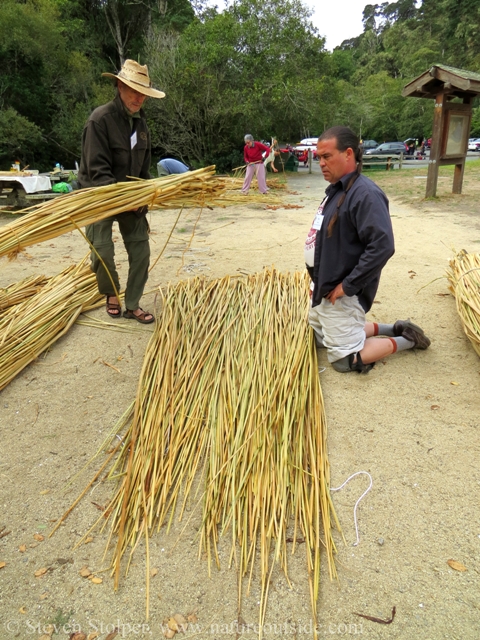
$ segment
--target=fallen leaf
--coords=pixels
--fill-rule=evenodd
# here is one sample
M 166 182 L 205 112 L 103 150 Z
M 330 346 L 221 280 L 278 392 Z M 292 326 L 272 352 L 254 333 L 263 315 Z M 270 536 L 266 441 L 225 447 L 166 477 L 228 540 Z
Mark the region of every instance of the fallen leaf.
M 79 572 L 79 574 L 81 577 L 88 578 L 91 574 L 91 572 L 87 566 L 83 566 Z
M 92 583 L 97 584 L 101 584 L 103 581 L 103 579 L 98 577 L 93 577 L 91 580 Z
M 163 632 L 164 637 L 169 638 L 171 638 L 170 639 L 174 637 L 176 633 L 175 631 L 169 628 L 168 628 Z
M 461 562 L 456 561 L 452 559 L 448 559 L 447 564 L 453 569 L 460 572 L 464 572 L 468 570 L 467 569 Z
M 38 534 L 34 534 L 34 539 L 40 542 L 44 540 L 44 536 L 40 534 L 36 533 Z
M 25 606 L 22 606 L 19 610 L 18 612 L 21 614 L 26 614 L 27 611 Z
M 53 624 L 49 624 L 44 627 L 44 630 L 47 635 L 52 636 L 55 631 L 55 628 Z
M 168 628 L 175 632 L 178 632 L 179 630 L 178 624 L 174 617 L 173 616 L 169 618 L 166 620 L 167 624 Z
M 459 386 L 459 383 L 454 381 L 451 381 L 450 384 L 455 386 Z
M 105 640 L 113 640 L 118 634 L 118 628 L 115 628 L 114 631 L 113 631 L 106 636 Z
M 45 495 L 49 493 L 50 493 L 50 489 L 45 489 L 47 490 L 42 490 L 40 493 L 40 495 Z
M 197 616 L 195 612 L 192 612 L 187 615 L 187 619 L 189 623 L 196 623 L 198 620 Z
M 87 638 L 87 640 L 96 640 L 99 636 L 99 632 L 97 631 L 90 633 Z
M 48 592 L 45 592 L 39 596 L 39 600 L 43 600 L 47 598 L 48 596 Z
M 73 633 L 69 636 L 69 640 L 86 640 L 87 638 L 86 634 L 80 631 L 81 632 L 77 632 Z
M 29 543 L 29 548 L 36 548 L 38 545 L 38 543 L 31 543 L 30 545 Z
M 48 569 L 48 568 L 44 567 L 34 572 L 34 576 L 36 577 L 40 577 L 47 573 Z
M 27 545 L 24 544 L 20 545 L 19 550 L 22 554 L 23 553 L 26 551 L 26 546 Z
M 158 573 L 158 568 L 153 568 L 150 573 L 151 577 L 155 577 Z
M 435 410 L 440 408 L 440 406 L 438 405 L 432 405 L 431 408 L 431 410 Z
M 181 614 L 176 613 L 178 614 L 174 614 L 173 619 L 177 622 L 178 628 L 178 632 L 185 633 L 187 629 L 187 619 Z
M 93 542 L 94 538 L 90 536 L 85 539 L 84 544 L 87 544 Z

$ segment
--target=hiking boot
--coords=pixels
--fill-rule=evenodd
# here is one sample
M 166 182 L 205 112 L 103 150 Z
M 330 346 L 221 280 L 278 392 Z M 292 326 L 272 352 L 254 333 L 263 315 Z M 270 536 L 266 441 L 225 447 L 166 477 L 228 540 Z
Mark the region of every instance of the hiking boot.
M 395 336 L 400 336 L 414 343 L 415 348 L 425 350 L 430 346 L 431 342 L 424 332 L 422 328 L 408 320 L 403 321 L 399 320 L 394 323 L 394 330 Z

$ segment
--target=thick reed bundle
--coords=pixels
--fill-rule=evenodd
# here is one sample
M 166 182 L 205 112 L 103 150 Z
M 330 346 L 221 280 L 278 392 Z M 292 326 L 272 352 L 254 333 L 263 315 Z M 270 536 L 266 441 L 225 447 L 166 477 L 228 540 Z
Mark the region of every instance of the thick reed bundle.
M 4 388 L 17 374 L 70 329 L 81 312 L 92 308 L 100 297 L 94 275 L 84 261 L 78 265 L 70 267 L 58 275 L 49 279 L 39 292 L 17 305 L 7 310 L 0 319 L 0 390 Z
M 292 543 L 292 553 L 299 541 L 305 542 L 313 614 L 315 618 L 320 573 L 320 548 L 325 547 L 330 576 L 335 576 L 331 530 L 332 503 L 330 499 L 325 420 L 313 337 L 306 321 L 308 293 L 304 275 L 266 271 L 253 277 L 233 279 L 228 277 L 213 281 L 193 279 L 168 287 L 163 297 L 163 311 L 146 351 L 133 418 L 123 439 L 122 449 L 108 476 L 122 479 L 107 509 L 116 546 L 112 564 L 118 586 L 123 555 L 130 549 L 130 559 L 142 536 L 145 540 L 147 555 L 147 616 L 149 584 L 148 557 L 149 537 L 164 524 L 170 525 L 175 513 L 181 520 L 195 477 L 205 478 L 200 549 L 218 564 L 219 531 L 231 537 L 231 560 L 239 574 L 239 605 L 243 578 L 248 576 L 249 587 L 255 561 L 260 556 L 261 590 L 260 624 L 264 622 L 270 577 L 275 560 L 287 571 L 287 541 Z M 98 523 L 106 523 L 103 514 Z
M 480 356 L 480 254 L 469 254 L 463 250 L 455 255 L 450 261 L 447 271 L 447 275 L 450 284 L 449 287 L 455 296 L 457 309 L 461 319 L 465 333 L 471 342 L 477 354 Z
M 214 175 L 215 167 L 210 167 L 178 175 L 174 175 L 151 180 L 140 180 L 75 191 L 18 213 L 27 214 L 0 229 L 0 256 L 16 253 L 28 246 L 54 238 L 77 228 L 125 211 L 145 206 L 169 208 L 212 206 L 225 204 L 221 197 L 225 195 L 225 182 Z M 230 193 L 227 201 L 233 200 Z
M 13 283 L 5 288 L 0 288 L 0 318 L 7 309 L 20 303 L 39 292 L 43 286 L 47 283 L 48 278 L 42 275 L 38 276 L 31 276 L 17 283 Z

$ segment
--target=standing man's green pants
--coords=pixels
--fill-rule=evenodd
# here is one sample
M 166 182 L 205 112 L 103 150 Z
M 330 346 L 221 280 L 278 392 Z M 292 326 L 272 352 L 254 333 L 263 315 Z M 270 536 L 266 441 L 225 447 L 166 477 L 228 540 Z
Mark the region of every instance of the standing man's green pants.
M 112 280 L 117 290 L 120 291 L 120 283 L 114 260 L 115 250 L 112 238 L 112 227 L 114 220 L 118 222 L 120 232 L 128 255 L 129 265 L 129 270 L 125 293 L 125 305 L 127 309 L 134 310 L 139 308 L 140 302 L 148 276 L 149 261 L 150 255 L 148 222 L 145 215 L 138 216 L 135 212 L 127 211 L 116 216 L 108 218 L 90 225 L 86 226 L 86 234 L 96 251 L 91 253 L 91 267 L 96 275 L 99 292 L 107 296 L 116 296 Z M 108 270 L 110 278 L 97 254 L 99 254 Z

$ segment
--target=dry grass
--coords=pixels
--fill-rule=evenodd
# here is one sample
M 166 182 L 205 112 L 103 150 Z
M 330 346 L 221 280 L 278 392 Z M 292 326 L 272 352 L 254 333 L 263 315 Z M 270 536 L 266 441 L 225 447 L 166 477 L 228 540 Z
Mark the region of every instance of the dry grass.
M 478 201 L 480 197 L 480 160 L 466 162 L 462 194 L 452 194 L 454 167 L 450 166 L 441 167 L 439 171 L 439 178 L 437 188 L 437 197 L 425 199 L 426 179 L 428 170 L 426 166 L 416 168 L 391 171 L 365 171 L 366 175 L 382 188 L 388 196 L 397 198 L 403 203 L 419 210 L 427 208 L 430 210 L 443 209 L 447 206 L 452 206 L 467 214 L 478 214 Z

